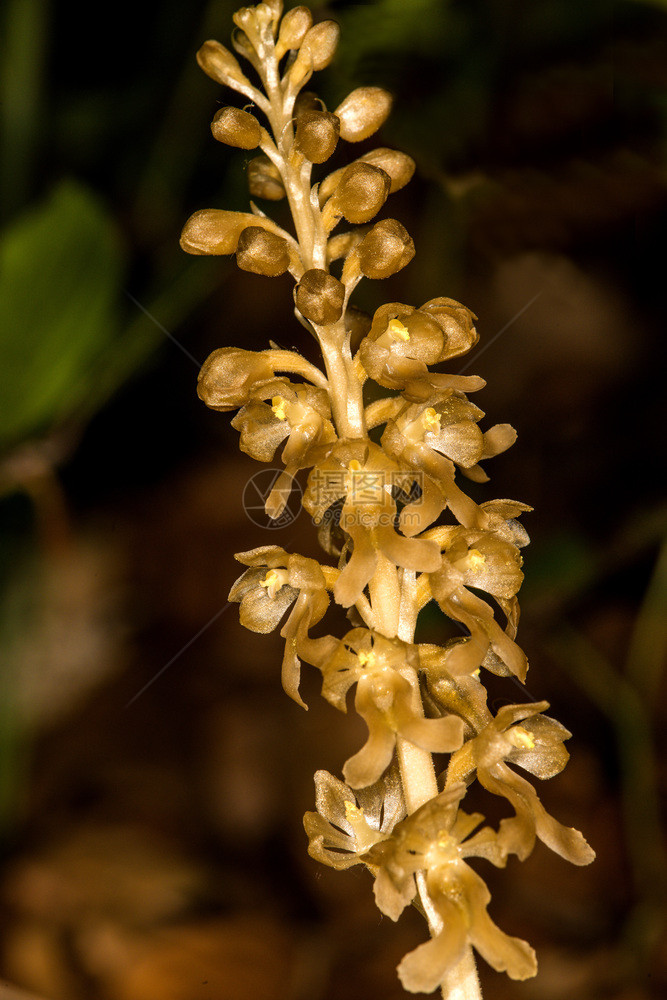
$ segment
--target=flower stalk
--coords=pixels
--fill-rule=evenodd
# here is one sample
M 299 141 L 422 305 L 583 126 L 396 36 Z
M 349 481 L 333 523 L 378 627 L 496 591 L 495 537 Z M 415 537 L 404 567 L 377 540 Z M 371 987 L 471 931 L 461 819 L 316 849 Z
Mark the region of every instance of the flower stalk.
M 197 211 L 184 226 L 180 245 L 191 254 L 235 254 L 240 268 L 268 277 L 290 273 L 295 281 L 295 316 L 319 343 L 323 370 L 291 351 L 220 347 L 206 361 L 199 375 L 198 394 L 213 410 L 232 411 L 242 450 L 261 462 L 272 462 L 279 447 L 284 470 L 266 502 L 267 514 L 280 517 L 296 473 L 309 470 L 303 505 L 311 516 L 330 564 L 267 545 L 236 555 L 246 568 L 229 593 L 246 628 L 269 633 L 283 621 L 282 687 L 303 708 L 299 685 L 302 662 L 322 672 L 322 695 L 339 711 L 347 711 L 347 693 L 355 687 L 355 708 L 368 726 L 368 740 L 342 767 L 345 783 L 324 771 L 316 773 L 316 810 L 303 817 L 312 857 L 339 870 L 361 863 L 373 875 L 376 904 L 394 921 L 410 903 L 419 903 L 428 923 L 430 938 L 402 960 L 397 971 L 406 991 L 440 992 L 445 1000 L 477 1000 L 481 995 L 472 949 L 498 970 L 520 981 L 537 973 L 535 954 L 527 943 L 501 932 L 487 912 L 491 894 L 469 858 L 504 868 L 510 855 L 525 859 L 538 839 L 575 865 L 588 864 L 595 856 L 581 834 L 548 816 L 533 786 L 515 767 L 544 780 L 563 770 L 567 729 L 545 715 L 547 702 L 504 706 L 494 715 L 487 705 L 484 672 L 524 680 L 528 664 L 516 641 L 522 548 L 529 540 L 517 518 L 530 508 L 513 499 L 475 503 L 461 486 L 461 477 L 483 483 L 489 478 L 480 463 L 508 449 L 517 435 L 506 423 L 481 431 L 482 412 L 467 396 L 485 385 L 479 377 L 452 375 L 434 368 L 468 351 L 478 341 L 472 312 L 451 298 L 433 298 L 419 307 L 389 302 L 368 318 L 350 306 L 350 298 L 361 279 L 381 280 L 405 268 L 416 252 L 410 235 L 395 218 L 372 222 L 391 194 L 409 182 L 416 165 L 406 154 L 380 146 L 313 182 L 312 171 L 328 160 L 340 140 L 353 143 L 372 137 L 390 114 L 391 96 L 379 87 L 357 87 L 332 113 L 305 86 L 334 56 L 340 32 L 333 20 L 314 24 L 309 9 L 300 5 L 283 14 L 281 0 L 271 0 L 236 12 L 232 45 L 262 84 L 257 88 L 232 52 L 213 40 L 204 43 L 197 58 L 205 73 L 255 106 L 220 108 L 212 123 L 213 136 L 227 145 L 258 152 L 247 165 L 251 196 L 269 202 L 286 197 L 295 229 L 289 234 L 251 201 L 251 214 L 214 209 Z M 494 830 L 461 808 L 468 786 L 474 782 L 508 801 L 514 812 Z M 433 601 L 462 634 L 440 646 L 419 642 L 419 613 Z M 332 600 L 346 610 L 352 628 L 342 637 L 315 633 Z M 364 390 L 373 381 L 386 392 L 366 406 Z M 368 436 L 371 428 L 383 428 L 379 444 Z M 353 228 L 333 234 L 341 222 Z

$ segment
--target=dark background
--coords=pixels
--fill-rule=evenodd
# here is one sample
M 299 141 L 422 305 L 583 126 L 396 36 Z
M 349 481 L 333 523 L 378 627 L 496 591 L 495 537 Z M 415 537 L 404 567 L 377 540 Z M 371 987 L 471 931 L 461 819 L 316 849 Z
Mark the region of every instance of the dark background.
M 313 806 L 312 773 L 321 766 L 336 774 L 363 737 L 363 725 L 322 703 L 314 670 L 304 676 L 307 715 L 284 696 L 278 679 L 280 640 L 244 632 L 225 597 L 238 572 L 232 553 L 272 542 L 315 554 L 306 514 L 280 532 L 253 524 L 243 511 L 243 487 L 258 467 L 240 453 L 227 417 L 204 409 L 194 393 L 198 365 L 219 345 L 263 348 L 269 340 L 312 351 L 291 313 L 291 281 L 247 275 L 229 259 L 186 258 L 177 245 L 189 213 L 201 207 L 246 208 L 245 154 L 212 141 L 208 121 L 226 97 L 195 65 L 194 52 L 208 36 L 228 44 L 233 3 L 120 2 L 102 10 L 102 27 L 64 1 L 6 0 L 1 9 L 0 195 L 0 586 L 0 672 L 1 976 L 48 1000 L 328 1000 L 404 996 L 393 969 L 403 953 L 424 938 L 420 916 L 407 912 L 396 927 L 376 911 L 364 872 L 330 873 L 308 859 L 300 816 Z M 312 84 L 333 109 L 354 85 L 380 83 L 396 95 L 395 109 L 377 142 L 406 150 L 417 160 L 416 179 L 385 208 L 414 235 L 418 256 L 395 280 L 360 285 L 355 304 L 370 311 L 393 299 L 418 304 L 439 294 L 458 298 L 476 312 L 481 339 L 468 368 L 489 383 L 475 398 L 491 422 L 510 421 L 520 433 L 514 449 L 492 462 L 480 498 L 511 497 L 531 504 L 520 639 L 531 661 L 528 686 L 573 733 L 570 765 L 539 793 L 556 817 L 583 830 L 599 857 L 588 869 L 573 869 L 539 844 L 530 859 L 489 875 L 494 920 L 538 948 L 539 979 L 516 985 L 481 964 L 486 996 L 499 1000 L 645 1000 L 667 990 L 662 794 L 665 782 L 664 674 L 666 593 L 663 360 L 667 125 L 667 4 L 642 0 L 383 0 L 315 6 L 343 27 L 339 56 Z M 507 681 L 493 690 L 494 706 L 520 697 Z

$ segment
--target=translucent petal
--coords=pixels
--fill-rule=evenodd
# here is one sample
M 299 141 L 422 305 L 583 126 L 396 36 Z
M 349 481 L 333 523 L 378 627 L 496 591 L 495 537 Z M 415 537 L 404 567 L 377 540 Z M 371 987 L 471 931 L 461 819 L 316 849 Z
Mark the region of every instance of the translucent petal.
M 490 428 L 484 435 L 482 459 L 484 459 L 495 456 L 505 451 L 515 443 L 518 434 L 510 424 L 497 424 Z
M 250 630 L 266 635 L 275 629 L 287 610 L 298 596 L 298 591 L 288 585 L 284 585 L 272 599 L 268 594 L 267 590 L 258 584 L 244 595 L 240 602 L 239 616 L 242 625 Z
M 373 535 L 381 551 L 396 565 L 419 572 L 432 572 L 439 568 L 441 561 L 441 554 L 438 546 L 433 542 L 419 539 L 407 538 L 398 534 L 391 526 L 385 525 L 373 528 Z
M 483 957 L 498 971 L 505 971 L 513 979 L 523 980 L 536 974 L 537 966 L 534 951 L 525 941 L 507 936 L 489 917 L 486 909 L 491 897 L 485 882 L 465 862 L 456 863 L 455 874 L 447 873 L 447 883 L 441 886 L 441 892 L 454 891 L 457 897 L 462 890 L 468 917 L 469 930 L 468 935 L 471 942 Z M 440 896 L 436 894 L 435 901 L 439 911 L 442 905 Z
M 445 900 L 439 908 L 444 924 L 443 931 L 430 940 L 419 946 L 403 958 L 398 967 L 398 975 L 405 990 L 414 993 L 430 993 L 437 989 L 447 974 L 462 959 L 467 943 L 467 930 L 464 916 L 460 908 L 453 903 Z
M 362 527 L 351 527 L 348 531 L 354 541 L 354 547 L 350 558 L 334 586 L 334 595 L 336 602 L 345 607 L 352 606 L 360 596 L 373 575 L 377 562 L 377 553 L 373 545 L 368 531 Z
M 282 684 L 286 694 L 302 707 L 308 708 L 299 693 L 300 673 L 300 662 L 298 654 L 299 636 L 307 633 L 307 629 L 312 619 L 312 596 L 306 592 L 301 592 L 291 613 L 281 632 L 286 641 L 281 674 Z
M 511 802 L 519 817 L 532 823 L 537 837 L 550 849 L 575 865 L 587 865 L 594 860 L 595 854 L 579 831 L 565 827 L 547 813 L 532 785 L 505 765 L 497 764 L 492 773 L 482 771 L 478 772 L 479 780 L 488 790 L 505 797 Z
M 400 724 L 399 731 L 402 736 L 412 743 L 432 753 L 438 753 L 453 752 L 461 746 L 463 739 L 464 725 L 461 719 L 452 715 L 438 719 L 427 719 L 416 717 Z
M 399 918 L 404 909 L 414 898 L 416 891 L 416 884 L 412 874 L 395 881 L 384 867 L 380 867 L 374 885 L 374 893 L 376 904 L 381 912 L 395 921 Z M 371 859 L 373 855 L 371 851 Z
M 506 972 L 512 980 L 525 980 L 537 974 L 537 960 L 533 948 L 522 939 L 508 936 L 492 921 L 485 909 L 475 910 L 474 917 L 470 931 L 470 940 L 482 957 L 499 972 Z
M 352 828 L 347 818 L 345 802 L 355 803 L 355 795 L 342 781 L 324 770 L 318 770 L 314 777 L 316 793 L 315 799 L 317 812 L 350 835 L 352 835 Z
M 426 443 L 464 467 L 474 466 L 483 456 L 483 436 L 476 424 L 468 421 L 443 426 L 439 435 L 428 435 Z
M 511 726 L 532 716 L 535 716 L 549 708 L 549 703 L 545 701 L 525 704 L 504 705 L 497 712 L 494 723 L 494 728 L 499 732 L 503 732 Z
M 420 498 L 406 505 L 402 510 L 399 521 L 399 526 L 404 535 L 411 537 L 423 531 L 433 523 L 445 507 L 445 501 L 439 489 L 429 478 L 424 478 L 422 485 L 422 494 Z
M 568 730 L 554 719 L 541 715 L 526 721 L 523 727 L 529 732 L 535 743 L 534 749 L 515 750 L 507 758 L 508 762 L 516 764 L 530 773 L 543 780 L 549 779 L 562 771 L 569 758 L 569 754 L 563 742 L 571 736 Z
M 353 788 L 362 788 L 371 784 L 378 780 L 391 762 L 395 745 L 395 733 L 389 727 L 380 712 L 373 712 L 367 711 L 362 714 L 369 728 L 367 741 L 358 753 L 348 759 L 343 768 L 343 775 L 348 784 Z
M 234 558 L 245 565 L 251 567 L 265 567 L 274 568 L 287 565 L 288 554 L 283 548 L 273 545 L 266 545 L 244 552 L 236 553 Z

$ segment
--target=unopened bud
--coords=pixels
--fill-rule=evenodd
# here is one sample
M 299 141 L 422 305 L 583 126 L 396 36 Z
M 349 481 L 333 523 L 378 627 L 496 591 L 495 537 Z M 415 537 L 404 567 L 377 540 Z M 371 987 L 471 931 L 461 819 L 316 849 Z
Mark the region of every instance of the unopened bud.
M 339 133 L 339 121 L 335 114 L 319 110 L 310 110 L 302 113 L 297 117 L 295 147 L 309 160 L 313 163 L 322 163 L 332 155 L 337 145 Z
M 379 148 L 364 154 L 355 162 L 367 163 L 382 169 L 389 175 L 391 182 L 390 193 L 398 191 L 408 183 L 414 174 L 415 164 L 411 157 L 401 152 L 386 148 Z M 319 186 L 318 195 L 321 205 L 331 197 L 341 180 L 346 168 L 340 168 L 323 179 Z
M 415 161 L 405 153 L 395 150 L 383 147 L 371 151 L 363 155 L 360 159 L 365 162 L 382 169 L 389 175 L 391 182 L 390 193 L 394 193 L 409 183 L 415 171 Z
M 305 272 L 297 286 L 295 295 L 297 307 L 303 316 L 315 324 L 321 326 L 329 325 L 337 322 L 342 313 L 345 297 L 345 289 L 341 282 L 332 275 L 321 269 L 310 269 Z
M 340 35 L 340 29 L 336 21 L 326 20 L 312 26 L 306 33 L 302 41 L 297 57 L 289 71 L 290 85 L 294 88 L 299 87 L 315 71 L 323 69 L 330 63 L 335 53 Z
M 182 231 L 180 243 L 182 250 L 195 255 L 221 255 L 234 253 L 242 231 L 249 227 L 258 226 L 272 233 L 279 228 L 272 220 L 249 213 L 245 213 L 214 209 L 204 209 L 196 212 L 188 219 Z
M 248 402 L 250 392 L 257 383 L 269 381 L 274 377 L 274 371 L 265 354 L 231 347 L 224 347 L 214 351 L 203 364 L 199 374 L 197 391 L 200 398 L 210 408 L 221 411 L 233 410 Z
M 348 95 L 335 111 L 340 119 L 340 136 L 348 142 L 356 142 L 366 139 L 380 128 L 389 115 L 392 103 L 392 97 L 384 88 L 370 86 L 357 88 Z
M 269 8 L 271 20 L 276 24 L 282 15 L 284 5 L 282 0 L 263 0 L 263 3 L 259 6 L 264 6 Z
M 259 144 L 261 137 L 261 128 L 259 122 L 252 114 L 234 107 L 224 107 L 217 112 L 211 125 L 211 130 L 215 139 L 228 145 L 247 150 L 256 148 Z
M 384 205 L 390 190 L 390 178 L 384 170 L 362 162 L 354 162 L 345 169 L 334 195 L 335 206 L 350 223 L 364 223 L 370 221 Z
M 358 230 L 348 232 L 339 234 L 329 239 L 327 243 L 327 261 L 330 263 L 340 258 L 347 257 L 351 250 L 359 244 L 364 237 L 363 231 Z
M 256 53 L 253 46 L 245 32 L 237 27 L 232 33 L 232 44 L 237 52 L 254 65 L 256 62 Z
M 237 253 L 237 263 L 240 268 L 247 271 L 271 277 L 279 276 L 287 271 L 291 261 L 288 244 L 285 239 L 259 226 L 249 226 L 243 230 L 238 240 Z
M 247 167 L 247 173 L 249 189 L 251 196 L 277 201 L 285 197 L 286 193 L 279 169 L 266 156 L 262 155 L 250 160 Z
M 321 111 L 326 110 L 324 103 L 320 97 L 314 91 L 301 91 L 296 98 L 294 106 L 294 115 L 297 120 L 299 116 L 309 111 Z
M 276 51 L 277 58 L 280 59 L 287 51 L 299 48 L 307 32 L 312 27 L 312 14 L 306 6 L 297 6 L 286 13 L 281 22 Z
M 238 62 L 231 52 L 216 40 L 207 40 L 199 49 L 196 56 L 198 64 L 203 71 L 211 78 L 220 84 L 233 86 L 234 81 L 248 87 L 251 83 L 242 71 Z
M 361 242 L 356 250 L 361 269 L 365 276 L 374 279 L 381 279 L 389 277 L 403 268 L 411 261 L 415 253 L 414 243 L 404 226 L 396 220 L 388 219 L 377 223 Z
M 316 71 L 324 69 L 332 60 L 339 42 L 340 34 L 340 27 L 334 20 L 325 20 L 311 27 L 304 36 L 300 51 L 309 53 L 312 60 L 312 68 Z
M 240 233 L 248 224 L 248 220 L 254 218 L 250 214 L 214 209 L 204 209 L 196 212 L 187 220 L 182 232 L 180 242 L 181 248 L 190 254 L 199 255 L 221 255 L 233 253 L 236 249 Z

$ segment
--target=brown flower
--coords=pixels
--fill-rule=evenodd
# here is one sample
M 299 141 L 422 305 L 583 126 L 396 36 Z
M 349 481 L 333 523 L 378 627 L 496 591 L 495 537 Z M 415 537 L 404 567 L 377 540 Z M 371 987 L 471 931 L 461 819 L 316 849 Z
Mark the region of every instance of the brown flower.
M 256 390 L 254 400 L 246 404 L 232 420 L 232 426 L 241 432 L 240 449 L 255 459 L 266 462 L 271 461 L 279 444 L 288 439 L 281 456 L 286 468 L 284 473 L 278 478 L 266 503 L 266 511 L 273 519 L 279 516 L 288 498 L 291 479 L 298 470 L 313 464 L 319 454 L 314 450 L 319 446 L 331 443 L 337 438 L 332 424 L 328 395 L 324 390 L 306 385 L 295 385 L 287 381 L 274 380 Z
M 409 492 L 414 478 L 386 455 L 380 447 L 368 441 L 341 441 L 332 448 L 326 459 L 317 463 L 309 478 L 302 504 L 318 524 L 324 520 L 328 510 L 341 501 L 340 528 L 352 539 L 352 552 L 334 587 L 335 600 L 344 606 L 350 606 L 358 600 L 374 573 L 380 551 L 396 565 L 420 572 L 438 569 L 441 556 L 434 542 L 402 536 L 394 527 L 398 511 L 391 490 L 404 489 Z
M 237 553 L 235 558 L 250 568 L 233 584 L 228 600 L 240 603 L 240 623 L 250 630 L 261 633 L 268 633 L 274 630 L 290 607 L 294 606 L 280 634 L 287 641 L 282 664 L 282 682 L 285 692 L 303 707 L 307 707 L 298 693 L 300 677 L 299 645 L 307 639 L 309 628 L 319 622 L 324 615 L 329 603 L 324 576 L 320 565 L 315 560 L 296 554 L 290 554 L 278 546 L 263 546 L 247 552 Z
M 316 799 L 316 812 L 307 812 L 304 817 L 304 826 L 309 839 L 308 853 L 316 860 L 336 869 L 345 869 L 362 862 L 362 857 L 377 843 L 387 837 L 394 827 L 406 815 L 399 775 L 394 768 L 390 768 L 379 781 L 365 788 L 354 790 L 327 772 L 320 769 L 315 775 Z M 366 862 L 373 872 L 378 871 L 373 865 Z
M 503 706 L 478 734 L 453 755 L 448 770 L 448 782 L 468 781 L 475 774 L 482 785 L 490 791 L 507 799 L 515 809 L 516 816 L 501 821 L 498 839 L 502 849 L 524 859 L 532 852 L 536 836 L 553 851 L 576 865 L 589 864 L 596 856 L 579 831 L 565 827 L 547 813 L 532 785 L 506 765 L 514 764 L 543 780 L 552 777 L 564 768 L 569 757 L 563 742 L 572 736 L 559 722 L 541 714 L 549 707 L 547 701 L 528 704 Z
M 441 609 L 452 620 L 460 622 L 470 633 L 470 653 L 477 656 L 477 666 L 483 665 L 492 672 L 502 675 L 514 674 L 524 681 L 528 666 L 525 655 L 514 642 L 518 621 L 518 603 L 515 596 L 522 582 L 521 557 L 517 548 L 491 532 L 473 531 L 458 527 L 438 527 L 427 532 L 425 537 L 438 540 L 442 548 L 442 562 L 439 570 L 429 575 L 430 590 Z M 495 619 L 493 607 L 472 591 L 482 590 L 492 595 L 507 618 L 505 630 Z
M 497 425 L 484 435 L 477 424 L 485 414 L 460 392 L 449 390 L 431 405 L 425 403 L 408 405 L 393 419 L 388 420 L 381 442 L 386 451 L 395 458 L 422 472 L 425 478 L 422 498 L 405 509 L 400 523 L 408 535 L 425 528 L 427 518 L 433 521 L 447 504 L 458 520 L 467 527 L 487 527 L 488 517 L 455 483 L 455 465 L 478 480 L 488 478 L 478 465 L 479 461 L 502 451 L 514 442 L 516 435 L 510 425 Z
M 431 992 L 438 988 L 447 974 L 462 958 L 467 947 L 471 945 L 498 971 L 506 971 L 513 979 L 526 979 L 536 973 L 535 953 L 526 942 L 508 936 L 495 925 L 487 913 L 490 894 L 485 883 L 465 862 L 467 857 L 483 857 L 497 866 L 504 866 L 506 860 L 494 831 L 486 827 L 473 834 L 483 817 L 478 814 L 469 815 L 458 807 L 466 791 L 465 784 L 459 783 L 441 793 L 395 827 L 390 837 L 372 847 L 367 856 L 368 861 L 379 866 L 375 886 L 376 902 L 381 911 L 395 920 L 416 894 L 415 874 L 424 871 L 427 894 L 440 922 L 432 939 L 405 956 L 398 969 L 403 987 L 412 992 Z
M 321 645 L 322 655 L 307 658 L 322 671 L 323 679 L 322 694 L 329 702 L 342 711 L 346 711 L 346 696 L 351 687 L 356 683 L 355 709 L 366 723 L 369 731 L 366 744 L 344 764 L 343 775 L 352 788 L 365 787 L 378 780 L 392 760 L 397 736 L 433 753 L 451 752 L 461 745 L 463 730 L 462 721 L 454 715 L 427 719 L 414 710 L 413 689 L 406 675 L 414 675 L 419 664 L 417 648 L 398 639 L 391 639 L 364 628 L 352 629 L 341 641 Z
M 389 388 L 401 390 L 409 400 L 422 401 L 432 396 L 435 391 L 452 389 L 471 391 L 484 387 L 484 381 L 476 376 L 461 376 L 430 373 L 427 367 L 466 352 L 478 339 L 472 322 L 473 314 L 463 306 L 451 299 L 439 298 L 431 300 L 418 309 L 401 303 L 390 303 L 380 307 L 375 313 L 369 334 L 360 345 L 359 358 L 368 375 L 381 385 Z

